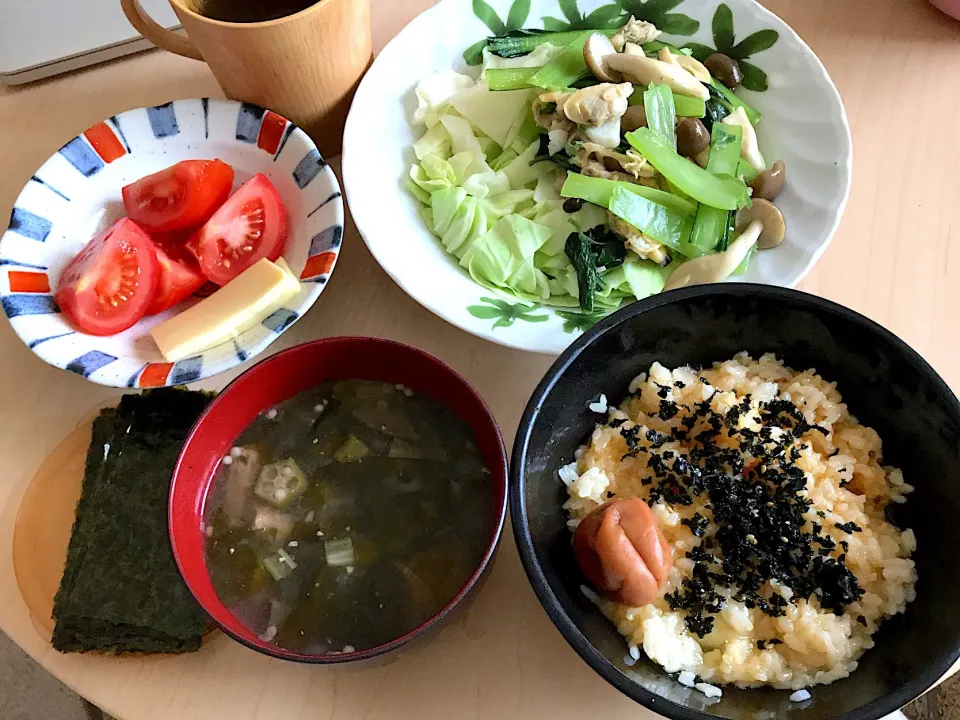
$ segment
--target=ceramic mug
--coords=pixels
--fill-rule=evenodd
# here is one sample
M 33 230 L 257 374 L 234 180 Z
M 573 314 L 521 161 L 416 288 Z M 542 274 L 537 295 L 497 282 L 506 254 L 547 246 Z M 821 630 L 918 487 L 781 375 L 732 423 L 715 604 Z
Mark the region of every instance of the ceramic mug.
M 197 0 L 169 0 L 186 33 L 186 37 L 163 28 L 145 13 L 138 0 L 120 0 L 129 21 L 143 36 L 162 49 L 187 57 L 207 62 L 227 97 L 267 108 L 289 119 L 310 134 L 323 154 L 328 157 L 340 153 L 343 131 L 352 97 L 361 77 L 373 60 L 369 0 L 322 0 L 299 12 L 274 20 L 250 23 L 226 22 L 205 17 L 197 11 Z

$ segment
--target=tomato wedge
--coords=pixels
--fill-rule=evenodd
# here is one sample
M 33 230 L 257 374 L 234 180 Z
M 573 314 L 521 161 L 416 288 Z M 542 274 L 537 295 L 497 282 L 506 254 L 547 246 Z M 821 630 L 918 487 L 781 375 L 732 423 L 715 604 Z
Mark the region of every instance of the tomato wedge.
M 174 235 L 155 234 L 151 237 L 156 253 L 159 272 L 152 302 L 145 313 L 148 315 L 158 314 L 178 304 L 198 291 L 208 281 L 201 272 L 196 260 L 184 247 L 185 239 Z
M 282 254 L 287 228 L 286 210 L 274 186 L 263 174 L 257 174 L 238 189 L 197 233 L 190 238 L 187 246 L 195 255 L 205 276 L 212 282 L 222 286 L 264 257 L 274 261 Z
M 164 170 L 145 177 L 123 188 L 122 193 L 124 205 L 128 216 L 148 232 L 166 232 L 195 229 L 207 221 L 229 196 L 234 178 L 234 170 L 220 159 L 210 160 L 189 160 L 180 162 Z
M 112 335 L 128 329 L 141 319 L 152 301 L 158 272 L 155 250 L 148 235 L 132 220 L 123 218 L 94 238 L 68 265 L 61 276 L 55 299 L 63 314 L 81 331 L 94 335 Z

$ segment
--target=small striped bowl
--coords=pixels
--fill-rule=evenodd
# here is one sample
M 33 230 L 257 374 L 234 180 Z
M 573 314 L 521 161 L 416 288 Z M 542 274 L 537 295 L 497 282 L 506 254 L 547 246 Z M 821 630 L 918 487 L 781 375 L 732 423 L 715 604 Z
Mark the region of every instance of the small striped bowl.
M 18 336 L 45 362 L 103 385 L 130 388 L 186 384 L 225 371 L 259 354 L 308 310 L 320 295 L 336 263 L 342 238 L 344 213 L 338 181 L 307 134 L 279 115 L 252 105 L 207 98 L 179 100 L 159 106 L 129 111 L 101 122 L 65 144 L 33 175 L 16 200 L 8 228 L 0 240 L 0 304 Z M 148 333 L 151 328 L 199 300 L 195 297 L 161 315 L 145 318 L 124 333 L 109 337 L 95 337 L 75 331 L 60 313 L 53 297 L 63 268 L 95 234 L 124 215 L 121 187 L 182 160 L 220 158 L 235 168 L 237 186 L 258 172 L 266 175 L 276 187 L 288 211 L 288 235 L 283 256 L 303 281 L 302 291 L 283 308 L 232 341 L 176 363 L 165 363 Z

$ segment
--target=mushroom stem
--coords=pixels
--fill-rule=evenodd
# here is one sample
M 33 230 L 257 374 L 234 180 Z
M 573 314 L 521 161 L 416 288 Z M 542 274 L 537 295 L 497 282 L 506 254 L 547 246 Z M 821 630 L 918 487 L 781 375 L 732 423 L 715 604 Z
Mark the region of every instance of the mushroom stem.
M 725 252 L 707 255 L 683 263 L 672 273 L 665 284 L 664 291 L 695 285 L 719 282 L 730 276 L 743 261 L 760 236 L 764 226 L 758 221 L 754 221 L 733 241 Z
M 741 157 L 745 160 L 759 173 L 766 169 L 765 161 L 759 149 L 758 141 L 755 129 L 742 106 L 721 121 L 723 124 L 739 126 L 742 130 Z
M 610 55 L 604 58 L 604 65 L 608 72 L 613 71 L 621 73 L 625 79 L 646 85 L 655 84 L 665 84 L 679 94 L 707 100 L 710 96 L 706 87 L 683 68 L 679 66 L 643 56 L 623 53 L 625 54 Z

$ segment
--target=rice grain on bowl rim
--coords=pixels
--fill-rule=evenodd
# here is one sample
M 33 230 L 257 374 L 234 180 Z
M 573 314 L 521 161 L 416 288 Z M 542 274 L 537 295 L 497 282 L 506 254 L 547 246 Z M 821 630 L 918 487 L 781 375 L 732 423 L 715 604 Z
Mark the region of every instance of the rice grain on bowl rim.
M 558 470 L 570 496 L 566 503 L 571 531 L 593 509 L 610 499 L 640 498 L 648 501 L 673 552 L 674 562 L 666 587 L 651 605 L 633 608 L 589 593 L 627 641 L 672 673 L 693 673 L 702 684 L 766 685 L 796 690 L 846 677 L 857 667 L 858 656 L 873 646 L 872 634 L 886 617 L 902 612 L 915 595 L 916 574 L 911 556 L 917 545 L 912 529 L 900 530 L 884 518 L 888 503 L 903 503 L 911 489 L 898 469 L 882 465 L 881 440 L 875 431 L 859 424 L 844 405 L 836 386 L 810 370 L 798 374 L 767 354 L 757 361 L 744 354 L 699 372 L 686 367 L 671 371 L 656 363 L 631 383 L 630 395 L 618 409 L 611 404 L 607 423 L 596 428 L 587 445 L 577 451 L 576 462 Z M 717 578 L 725 569 L 697 549 L 718 546 L 714 509 L 721 511 L 722 496 L 672 482 L 669 467 L 682 458 L 689 460 L 695 437 L 710 425 L 710 413 L 720 416 L 724 428 L 715 436 L 719 446 L 743 452 L 742 473 L 794 470 L 797 486 L 786 501 L 802 512 L 803 528 L 783 530 L 783 538 L 760 537 L 760 549 L 782 542 L 785 549 L 806 542 L 814 551 L 806 570 L 829 564 L 829 578 L 839 578 L 836 588 L 804 587 L 803 576 L 794 576 L 795 589 L 783 577 L 765 577 L 755 596 L 720 580 L 711 581 L 719 597 L 713 609 L 690 611 L 691 582 L 708 568 Z M 757 432 L 782 416 L 770 410 L 796 407 L 794 424 Z M 773 487 L 769 515 L 780 511 L 781 494 Z M 726 475 L 745 488 L 741 472 Z M 686 429 L 684 419 L 697 416 L 697 423 Z M 763 442 L 750 447 L 751 431 Z M 746 542 L 758 543 L 751 533 Z

